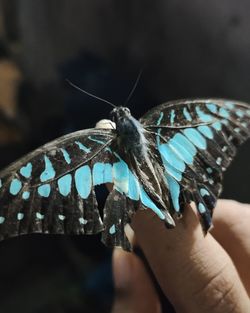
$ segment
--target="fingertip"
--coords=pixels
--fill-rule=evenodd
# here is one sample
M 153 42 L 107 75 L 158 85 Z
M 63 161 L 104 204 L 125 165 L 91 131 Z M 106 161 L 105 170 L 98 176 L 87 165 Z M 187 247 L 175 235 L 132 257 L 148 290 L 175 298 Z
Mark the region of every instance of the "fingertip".
M 113 276 L 115 288 L 117 290 L 125 290 L 129 287 L 132 282 L 131 281 L 132 278 L 131 275 L 133 271 L 132 264 L 132 257 L 131 253 L 124 251 L 120 248 L 115 248 L 113 252 L 112 262 L 113 266 Z

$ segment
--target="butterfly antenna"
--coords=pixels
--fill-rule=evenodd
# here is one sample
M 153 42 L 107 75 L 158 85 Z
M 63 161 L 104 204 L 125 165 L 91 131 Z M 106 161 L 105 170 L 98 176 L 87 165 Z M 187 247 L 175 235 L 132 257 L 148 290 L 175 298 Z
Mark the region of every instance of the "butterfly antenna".
M 66 79 L 66 80 L 71 86 L 80 91 L 91 97 L 106 103 L 110 105 L 115 108 L 118 107 L 116 106 L 112 103 L 93 94 L 82 89 L 70 81 L 71 80 Z
M 143 68 L 142 68 L 139 73 L 134 84 L 132 89 L 129 94 L 125 102 L 124 101 L 124 105 L 125 107 L 131 98 L 137 86 L 142 74 L 143 70 Z

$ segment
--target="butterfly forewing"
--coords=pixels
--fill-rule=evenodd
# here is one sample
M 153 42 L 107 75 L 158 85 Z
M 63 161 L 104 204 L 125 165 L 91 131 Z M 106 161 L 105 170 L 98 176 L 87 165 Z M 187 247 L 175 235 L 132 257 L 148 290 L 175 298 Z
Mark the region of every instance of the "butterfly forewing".
M 216 202 L 216 198 L 220 195 L 221 189 L 222 172 L 228 167 L 236 152 L 236 147 L 250 137 L 250 107 L 243 103 L 217 99 L 206 100 L 198 99 L 196 100 L 182 100 L 163 104 L 152 109 L 143 116 L 140 121 L 148 132 L 155 135 L 155 144 L 161 157 L 165 172 L 166 180 L 172 200 L 172 204 L 176 212 L 180 213 L 183 207 L 180 203 L 185 199 L 189 199 L 195 201 L 198 211 L 201 215 L 203 226 L 205 231 L 210 227 L 212 211 Z
M 31 232 L 58 233 L 70 233 L 74 234 L 83 233 L 95 233 L 102 230 L 102 223 L 98 211 L 96 197 L 95 197 L 93 172 L 95 164 L 99 162 L 111 162 L 113 155 L 111 158 L 109 147 L 114 137 L 113 130 L 93 130 L 85 130 L 64 136 L 38 149 L 11 165 L 0 173 L 1 180 L 0 199 L 0 233 L 3 238 Z M 99 179 L 105 183 L 103 174 L 99 173 Z M 99 181 L 95 181 L 96 186 Z

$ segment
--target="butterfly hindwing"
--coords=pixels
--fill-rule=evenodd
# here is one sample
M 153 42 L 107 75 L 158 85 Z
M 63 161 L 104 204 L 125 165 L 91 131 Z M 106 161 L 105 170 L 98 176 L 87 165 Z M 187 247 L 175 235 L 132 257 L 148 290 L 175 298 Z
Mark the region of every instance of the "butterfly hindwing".
M 124 226 L 130 222 L 133 215 L 138 208 L 138 203 L 132 201 L 125 195 L 121 193 L 114 189 L 115 190 L 111 191 L 106 201 L 106 204 L 104 210 L 104 222 L 105 228 L 102 234 L 102 240 L 106 246 L 112 247 L 116 246 L 123 247 L 123 249 L 127 251 L 131 251 L 131 246 L 129 242 L 125 233 L 125 228 Z
M 197 208 L 202 220 L 204 230 L 207 231 L 211 224 L 211 219 L 212 211 L 216 203 L 216 199 L 220 195 L 221 189 L 222 173 L 229 165 L 236 152 L 236 147 L 250 137 L 250 107 L 243 103 L 229 101 L 216 99 L 206 100 L 198 99 L 196 100 L 184 100 L 166 103 L 156 107 L 145 114 L 140 121 L 144 127 L 149 133 L 154 135 L 156 147 L 161 157 L 165 172 L 166 180 L 172 200 L 172 204 L 176 212 L 180 214 L 182 209 L 181 202 L 186 202 L 185 199 L 193 200 L 196 204 Z

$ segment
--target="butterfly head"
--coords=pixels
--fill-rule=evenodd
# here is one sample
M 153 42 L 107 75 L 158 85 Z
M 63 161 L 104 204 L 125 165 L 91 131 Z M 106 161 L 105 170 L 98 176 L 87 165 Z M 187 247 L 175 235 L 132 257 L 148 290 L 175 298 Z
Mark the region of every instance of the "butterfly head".
M 123 119 L 131 116 L 130 110 L 126 107 L 124 107 L 120 106 L 115 108 L 111 111 L 110 116 L 111 120 L 116 123 L 121 120 L 123 120 Z

